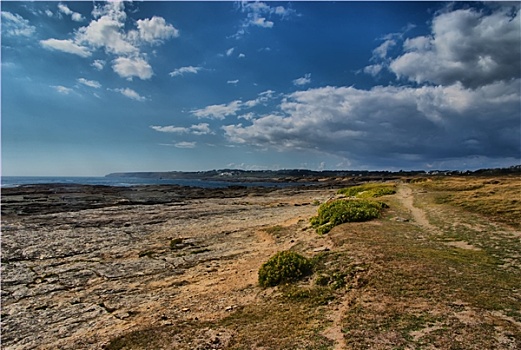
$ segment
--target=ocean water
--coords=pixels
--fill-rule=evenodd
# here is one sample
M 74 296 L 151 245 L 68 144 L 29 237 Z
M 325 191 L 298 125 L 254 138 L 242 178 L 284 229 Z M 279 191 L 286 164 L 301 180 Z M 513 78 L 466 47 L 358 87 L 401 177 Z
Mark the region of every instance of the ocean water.
M 111 177 L 45 177 L 5 176 L 1 178 L 1 188 L 16 187 L 23 185 L 46 184 L 68 184 L 91 185 L 119 186 L 124 187 L 142 185 L 167 185 L 165 184 L 208 188 L 224 188 L 229 186 L 238 185 L 247 186 L 286 187 L 296 185 L 295 183 L 250 182 L 243 183 L 239 182 L 211 181 L 188 179 L 159 179 L 137 178 L 121 177 L 123 178 Z

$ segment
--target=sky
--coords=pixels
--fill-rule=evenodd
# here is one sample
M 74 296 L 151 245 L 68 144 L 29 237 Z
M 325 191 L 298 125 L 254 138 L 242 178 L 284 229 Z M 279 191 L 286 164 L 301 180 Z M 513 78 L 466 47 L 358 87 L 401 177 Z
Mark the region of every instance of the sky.
M 223 2 L 38 2 L 1 2 L 1 100 L 2 176 L 100 176 L 113 172 L 150 171 L 194 171 L 220 169 L 271 170 L 286 169 L 337 170 L 468 170 L 521 165 L 521 26 L 518 2 Z

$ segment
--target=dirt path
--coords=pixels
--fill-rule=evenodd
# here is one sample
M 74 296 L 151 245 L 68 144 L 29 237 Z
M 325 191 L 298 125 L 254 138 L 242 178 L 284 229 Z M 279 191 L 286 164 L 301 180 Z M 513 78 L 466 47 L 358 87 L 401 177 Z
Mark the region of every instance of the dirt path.
M 332 350 L 344 350 L 346 349 L 344 337 L 345 335 L 343 331 L 343 319 L 348 311 L 352 306 L 353 301 L 358 297 L 359 291 L 353 289 L 349 291 L 345 294 L 340 302 L 336 308 L 330 312 L 329 320 L 332 322 L 330 326 L 325 329 L 322 334 L 327 338 L 334 342 L 334 346 Z
M 429 230 L 433 232 L 439 232 L 438 228 L 431 224 L 427 218 L 426 214 L 424 210 L 414 205 L 414 198 L 415 194 L 413 190 L 409 185 L 405 184 L 400 184 L 397 191 L 396 195 L 397 197 L 405 208 L 410 211 L 412 217 L 417 224 L 425 229 Z

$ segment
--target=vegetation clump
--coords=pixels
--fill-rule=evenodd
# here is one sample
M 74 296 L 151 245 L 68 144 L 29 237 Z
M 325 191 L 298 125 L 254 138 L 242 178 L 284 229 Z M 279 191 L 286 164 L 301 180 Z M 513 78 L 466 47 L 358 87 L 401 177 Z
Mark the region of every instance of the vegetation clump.
M 378 217 L 381 211 L 386 205 L 385 203 L 367 200 L 335 200 L 321 205 L 318 210 L 318 215 L 311 218 L 310 221 L 312 227 L 316 229 L 317 233 L 322 234 L 328 233 L 334 226 L 349 222 L 359 222 L 371 220 Z
M 261 266 L 258 272 L 258 278 L 260 286 L 265 287 L 270 287 L 285 283 L 291 283 L 311 274 L 313 270 L 313 265 L 311 260 L 293 251 L 281 251 L 273 256 Z
M 396 184 L 392 183 L 369 183 L 367 184 L 340 189 L 337 194 L 343 194 L 350 197 L 365 198 L 374 198 L 386 195 L 396 194 Z

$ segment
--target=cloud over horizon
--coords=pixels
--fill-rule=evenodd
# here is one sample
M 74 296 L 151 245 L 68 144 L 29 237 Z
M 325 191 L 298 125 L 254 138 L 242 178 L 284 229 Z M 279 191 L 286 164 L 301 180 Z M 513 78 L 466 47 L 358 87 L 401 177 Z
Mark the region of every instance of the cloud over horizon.
M 390 35 L 386 41 L 374 50 L 373 57 L 381 66 L 367 66 L 365 71 L 376 75 L 384 66 L 396 75 L 397 80 L 405 79 L 415 82 L 419 86 L 376 86 L 368 90 L 339 86 L 329 86 L 294 92 L 283 97 L 278 108 L 270 113 L 242 118 L 251 122 L 225 125 L 223 129 L 230 142 L 285 152 L 294 149 L 305 150 L 338 156 L 354 164 L 364 164 L 370 159 L 386 166 L 392 166 L 394 162 L 426 165 L 430 162 L 441 162 L 445 159 L 463 159 L 471 157 L 519 159 L 521 103 L 519 7 L 506 5 L 497 8 L 488 15 L 469 9 L 441 12 L 434 17 L 432 24 L 432 35 L 408 38 L 403 42 L 401 55 L 388 58 L 389 48 L 397 46 L 396 35 Z M 298 87 L 310 83 L 310 73 L 292 82 Z
M 424 86 L 420 88 L 400 87 L 376 87 L 369 90 L 361 90 L 351 87 L 325 87 L 296 92 L 285 97 L 280 104 L 280 111 L 253 119 L 251 125 L 236 124 L 224 126 L 225 133 L 231 142 L 272 148 L 281 151 L 297 148 L 333 154 L 354 161 L 363 162 L 364 158 L 378 158 L 389 166 L 397 160 L 425 162 L 429 159 L 441 159 L 450 155 L 454 157 L 479 156 L 496 157 L 519 157 L 519 130 L 512 129 L 521 112 L 519 105 L 519 78 L 509 83 L 497 83 L 474 90 L 466 89 L 460 84 L 443 87 Z M 497 117 L 497 111 L 501 111 L 502 118 Z

